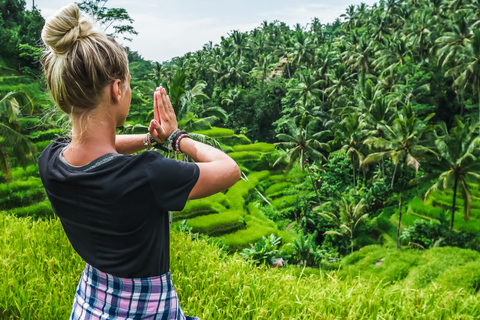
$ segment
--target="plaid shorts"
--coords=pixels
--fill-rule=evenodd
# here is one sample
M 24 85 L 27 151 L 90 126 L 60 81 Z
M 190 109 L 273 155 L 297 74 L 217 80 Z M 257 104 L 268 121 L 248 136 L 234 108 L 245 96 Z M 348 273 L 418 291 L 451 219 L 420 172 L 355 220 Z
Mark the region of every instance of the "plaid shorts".
M 106 319 L 110 320 L 131 319 L 188 320 L 201 319 L 194 317 L 185 316 L 178 302 L 178 297 L 170 277 L 170 272 L 157 277 L 143 278 L 121 278 L 102 272 L 88 264 L 87 264 L 78 285 L 72 309 L 70 320 L 95 320 Z

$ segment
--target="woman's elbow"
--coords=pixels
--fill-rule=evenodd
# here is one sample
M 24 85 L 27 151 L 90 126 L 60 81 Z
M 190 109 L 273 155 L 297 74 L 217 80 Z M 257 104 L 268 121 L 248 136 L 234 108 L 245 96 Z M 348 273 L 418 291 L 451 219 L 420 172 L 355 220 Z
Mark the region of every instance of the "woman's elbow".
M 230 168 L 230 175 L 231 179 L 230 179 L 232 184 L 231 185 L 235 184 L 241 177 L 241 173 L 238 165 L 232 158 Z

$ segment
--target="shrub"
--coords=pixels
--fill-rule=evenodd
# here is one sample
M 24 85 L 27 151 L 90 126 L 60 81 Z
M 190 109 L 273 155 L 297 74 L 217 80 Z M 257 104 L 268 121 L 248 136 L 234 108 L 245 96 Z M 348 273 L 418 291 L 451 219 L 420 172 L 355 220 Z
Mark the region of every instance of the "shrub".
M 39 176 L 38 165 L 29 165 L 24 169 L 21 167 L 17 167 L 12 169 L 11 171 L 12 177 L 13 180 L 17 180 L 24 179 L 30 177 L 37 177 Z
M 250 246 L 252 247 L 243 249 L 240 254 L 244 259 L 252 261 L 258 265 L 265 264 L 269 264 L 273 263 L 273 259 L 277 257 L 278 251 L 278 246 L 281 242 L 281 238 L 277 237 L 272 233 L 268 238 L 263 236 L 261 240 Z
M 444 212 L 439 217 L 439 221 L 432 222 L 428 222 L 417 220 L 414 224 L 409 226 L 401 235 L 401 240 L 404 242 L 412 243 L 416 246 L 419 245 L 424 248 L 429 248 L 435 246 L 453 246 L 463 248 L 469 247 L 470 243 L 476 239 L 479 234 L 478 232 L 474 233 L 457 232 L 450 230 L 450 223 L 447 221 Z

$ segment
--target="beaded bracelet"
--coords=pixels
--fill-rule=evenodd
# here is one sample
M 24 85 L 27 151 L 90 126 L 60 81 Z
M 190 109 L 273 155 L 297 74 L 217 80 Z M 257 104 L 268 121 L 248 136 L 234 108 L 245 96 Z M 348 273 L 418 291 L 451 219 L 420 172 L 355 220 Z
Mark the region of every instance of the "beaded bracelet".
M 180 153 L 182 153 L 182 151 L 181 151 L 179 146 L 180 140 L 186 137 L 190 138 L 190 136 L 185 132 L 178 136 L 178 137 L 175 142 L 175 150 Z

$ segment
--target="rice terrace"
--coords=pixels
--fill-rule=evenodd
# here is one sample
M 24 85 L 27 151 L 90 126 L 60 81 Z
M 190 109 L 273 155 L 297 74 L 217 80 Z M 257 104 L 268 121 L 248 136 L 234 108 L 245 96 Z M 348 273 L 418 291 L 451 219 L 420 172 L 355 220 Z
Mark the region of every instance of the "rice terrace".
M 189 200 L 182 211 L 170 211 L 170 271 L 184 313 L 208 319 L 480 319 L 480 0 L 382 0 L 372 4 L 351 4 L 335 21 L 326 23 L 313 16 L 308 24 L 288 25 L 281 21 L 258 21 L 258 26 L 248 31 L 225 30 L 228 34 L 192 51 L 163 62 L 144 59 L 124 38 L 140 37 L 127 10 L 116 7 L 115 1 L 85 0 L 77 4 L 82 11 L 95 17 L 99 26 L 104 28 L 126 48 L 131 79 L 131 104 L 125 124 L 117 129 L 117 135 L 146 134 L 153 116 L 154 93 L 161 85 L 167 90 L 180 129 L 189 133 L 192 139 L 220 149 L 238 163 L 242 178 L 227 190 L 202 199 Z M 75 252 L 50 204 L 39 173 L 38 156 L 57 138 L 71 135 L 71 122 L 59 110 L 48 91 L 40 60 L 45 50 L 40 36 L 45 22 L 39 4 L 30 6 L 23 0 L 0 0 L 0 319 L 68 319 L 85 261 Z M 164 156 L 183 161 L 194 161 L 189 157 L 173 150 L 153 149 Z

